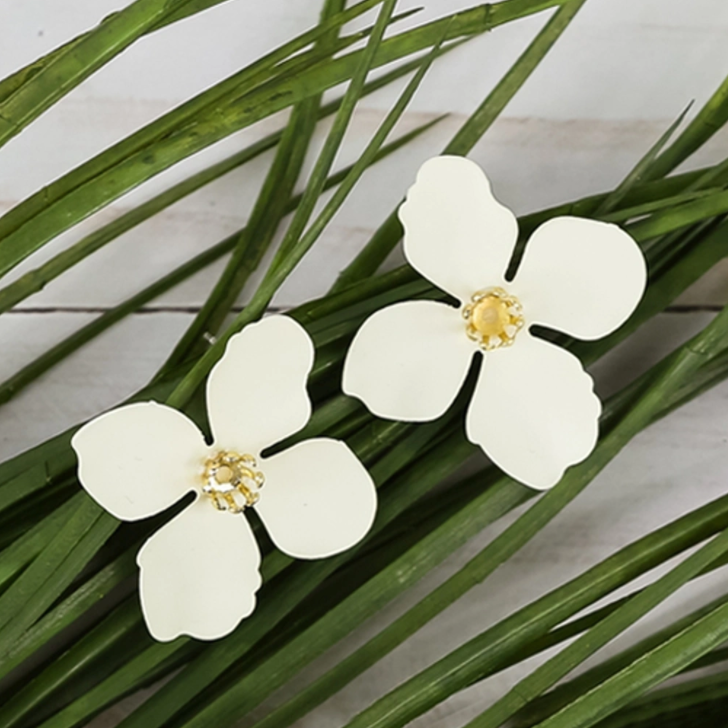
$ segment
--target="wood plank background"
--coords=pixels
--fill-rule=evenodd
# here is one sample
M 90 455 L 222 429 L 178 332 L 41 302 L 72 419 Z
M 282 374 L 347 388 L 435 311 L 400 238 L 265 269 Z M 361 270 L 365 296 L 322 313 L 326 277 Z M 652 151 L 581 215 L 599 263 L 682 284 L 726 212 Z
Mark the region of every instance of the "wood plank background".
M 691 100 L 703 103 L 728 71 L 728 6 L 720 0 L 590 0 L 571 28 L 471 156 L 488 170 L 499 199 L 521 213 L 613 186 Z M 333 728 L 394 686 L 492 623 L 653 528 L 725 492 L 728 469 L 728 386 L 718 388 L 641 434 L 570 508 L 504 567 L 394 653 L 300 723 L 308 728 Z M 0 209 L 5 210 L 47 182 L 313 23 L 319 2 L 233 1 L 144 39 L 77 90 L 0 152 Z M 0 379 L 6 377 L 72 331 L 244 223 L 270 156 L 265 156 L 203 190 L 121 238 L 0 320 Z M 446 111 L 451 115 L 418 143 L 371 171 L 316 248 L 279 292 L 274 305 L 284 308 L 322 292 L 401 197 L 422 160 L 437 153 L 547 18 L 548 13 L 498 29 L 456 51 L 435 68 L 399 127 L 402 132 Z M 143 385 L 163 360 L 207 294 L 221 266 L 214 266 L 155 302 L 74 355 L 0 411 L 0 458 L 4 459 L 112 405 Z M 119 0 L 4 0 L 0 5 L 0 78 L 128 4 Z M 608 393 L 705 324 L 726 297 L 727 268 L 720 266 L 673 307 L 593 369 L 600 393 Z M 9 281 L 160 189 L 278 127 L 280 119 L 273 119 L 235 136 L 171 170 L 47 246 L 8 277 Z M 302 682 L 357 646 L 452 573 L 506 524 L 502 522 L 469 544 L 417 586 L 321 660 Z M 415 725 L 451 728 L 464 724 L 525 673 L 522 665 L 457 695 Z M 601 654 L 609 654 L 717 593 L 725 579 L 719 573 L 684 590 Z M 356 117 L 340 163 L 353 158 L 375 129 L 397 90 L 386 90 L 366 100 Z M 402 27 L 469 5 L 455 0 L 427 0 L 425 10 Z M 728 154 L 728 135 L 720 134 L 690 165 L 712 163 Z M 94 726 L 110 726 L 138 697 L 98 718 Z

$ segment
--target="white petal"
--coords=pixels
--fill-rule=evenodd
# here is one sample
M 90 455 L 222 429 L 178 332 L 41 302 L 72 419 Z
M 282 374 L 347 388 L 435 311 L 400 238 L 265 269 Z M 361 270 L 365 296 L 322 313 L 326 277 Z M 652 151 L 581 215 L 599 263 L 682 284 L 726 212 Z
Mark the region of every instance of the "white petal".
M 408 261 L 418 272 L 444 290 L 464 301 L 479 289 L 502 285 L 518 234 L 517 222 L 513 213 L 494 199 L 489 181 L 478 165 L 462 157 L 440 156 L 429 160 L 420 168 L 416 182 L 409 190 L 406 201 L 399 209 L 399 217 L 404 227 L 404 251 Z
M 216 447 L 256 455 L 263 449 L 298 431 L 307 423 L 311 413 L 311 405 L 306 388 L 307 379 L 313 364 L 314 349 L 310 338 L 302 326 L 289 317 L 276 314 L 247 327 L 229 340 L 224 356 L 213 369 L 207 383 L 207 405 Z
M 527 485 L 537 489 L 549 489 L 560 480 L 566 468 L 585 459 L 596 445 L 601 404 L 593 391 L 593 382 L 577 358 L 562 348 L 531 336 L 525 331 L 521 331 L 512 347 L 492 352 L 484 363 L 468 413 L 466 427 L 469 439 L 482 447 L 491 460 L 509 475 Z
M 177 410 L 152 402 L 132 404 L 118 408 L 96 418 L 81 428 L 73 437 L 72 444 L 79 460 L 78 477 L 83 487 L 103 508 L 121 520 L 135 520 L 151 516 L 164 510 L 198 485 L 199 474 L 208 450 L 202 434 L 193 422 Z
M 475 349 L 465 332 L 465 323 L 456 309 L 446 304 L 430 301 L 411 301 L 390 306 L 379 311 L 366 320 L 355 336 L 345 361 L 342 388 L 345 393 L 361 399 L 372 412 L 380 417 L 410 421 L 425 421 L 437 418 L 447 410 L 464 382 Z
M 245 515 L 218 511 L 206 497 L 201 497 L 152 536 L 139 551 L 137 561 L 140 567 L 140 595 L 143 613 L 150 633 L 158 641 L 169 641 L 181 635 L 188 635 L 199 639 L 212 640 L 228 635 L 255 607 L 255 594 L 262 584 L 259 572 L 260 553 Z
M 301 443 L 263 461 L 261 466 L 266 478 L 259 501 L 255 507 L 276 546 L 285 553 L 296 558 L 310 559 L 327 557 L 345 550 L 360 541 L 370 529 L 375 516 L 377 499 L 375 487 L 368 472 L 344 442 L 327 439 L 312 439 Z
M 513 290 L 521 301 L 529 324 L 538 323 L 583 339 L 601 338 L 619 327 L 632 314 L 644 292 L 647 274 L 645 259 L 635 241 L 616 225 L 573 217 L 551 219 L 536 230 L 527 245 L 513 284 Z

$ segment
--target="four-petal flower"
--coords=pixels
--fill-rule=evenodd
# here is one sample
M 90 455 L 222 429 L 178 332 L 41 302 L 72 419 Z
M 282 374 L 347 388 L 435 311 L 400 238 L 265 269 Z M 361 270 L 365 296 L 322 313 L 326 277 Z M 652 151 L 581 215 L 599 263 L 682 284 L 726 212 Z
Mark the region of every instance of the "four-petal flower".
M 646 285 L 646 261 L 634 240 L 616 225 L 573 217 L 557 217 L 541 225 L 531 236 L 513 282 L 505 278 L 518 236 L 517 218 L 494 199 L 487 177 L 475 163 L 460 157 L 443 156 L 426 161 L 399 212 L 404 228 L 404 249 L 407 260 L 422 275 L 461 302 L 460 310 L 436 301 L 410 301 L 389 306 L 372 315 L 358 331 L 345 361 L 343 390 L 360 399 L 379 417 L 409 421 L 427 421 L 444 414 L 463 384 L 475 353 L 481 351 L 484 359 L 466 421 L 467 434 L 504 472 L 532 487 L 545 490 L 559 481 L 566 468 L 586 458 L 596 444 L 601 405 L 593 390 L 593 382 L 576 357 L 564 349 L 532 335 L 529 329 L 534 323 L 587 340 L 601 338 L 619 327 L 634 312 Z
M 290 556 L 306 559 L 323 558 L 347 549 L 366 536 L 376 512 L 376 492 L 371 477 L 345 443 L 329 439 L 309 439 L 267 458 L 260 452 L 303 428 L 312 411 L 305 384 L 313 362 L 313 344 L 304 329 L 288 316 L 271 316 L 246 328 L 229 341 L 225 354 L 212 371 L 207 381 L 207 407 L 214 444 L 209 446 L 197 426 L 179 411 L 153 402 L 137 403 L 115 409 L 87 423 L 71 441 L 79 460 L 79 481 L 101 506 L 121 520 L 134 521 L 162 512 L 192 490 L 197 494 L 195 501 L 148 539 L 139 552 L 141 604 L 151 635 L 164 642 L 183 634 L 209 640 L 224 636 L 253 611 L 260 582 L 260 552 L 243 510 L 253 506 L 276 546 Z

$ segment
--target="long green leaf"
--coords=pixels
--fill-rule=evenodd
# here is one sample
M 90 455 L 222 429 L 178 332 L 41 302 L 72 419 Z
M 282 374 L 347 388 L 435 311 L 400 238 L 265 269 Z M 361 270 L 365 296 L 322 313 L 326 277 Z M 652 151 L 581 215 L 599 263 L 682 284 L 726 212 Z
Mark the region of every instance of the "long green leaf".
M 103 512 L 97 504 L 87 497 L 57 535 L 53 538 L 29 567 L 0 598 L 0 664 L 23 632 L 40 618 L 45 611 L 61 594 L 116 528 L 117 521 Z
M 384 24 L 379 33 L 375 28 L 362 60 L 361 66 L 350 85 L 312 173 L 294 217 L 264 278 L 250 302 L 228 327 L 224 333 L 197 362 L 168 399 L 168 404 L 179 407 L 187 403 L 221 355 L 230 336 L 261 316 L 277 290 L 309 250 L 351 192 L 355 185 L 375 158 L 389 134 L 409 103 L 439 51 L 440 41 L 434 47 L 377 130 L 364 151 L 316 218 L 304 233 L 304 228 L 312 214 L 356 104 L 361 94 L 366 76 L 373 62 L 384 31 Z
M 669 597 L 682 586 L 697 575 L 728 550 L 728 530 L 726 530 L 671 570 L 604 619 L 555 656 L 539 667 L 500 698 L 483 713 L 467 724 L 467 728 L 497 728 L 531 700 L 539 696 L 596 652 Z
M 612 429 L 585 463 L 570 470 L 555 489 L 549 492 L 533 507 L 522 516 L 469 564 L 440 589 L 431 600 L 426 600 L 412 615 L 416 628 L 426 621 L 453 598 L 448 589 L 454 591 L 455 598 L 463 593 L 464 588 L 483 579 L 520 548 L 571 501 L 618 452 L 632 436 L 651 421 L 662 406 L 666 390 L 679 387 L 703 362 L 706 351 L 718 344 L 728 328 L 728 311 L 724 311 L 703 332 L 668 359 L 670 365 L 661 374 L 657 384 L 643 393 L 620 423 Z M 378 701 L 351 722 L 351 728 L 380 728 L 404 725 L 453 691 L 466 685 L 473 679 L 473 670 L 483 670 L 482 665 L 474 659 L 473 652 L 481 649 L 480 640 L 476 640 L 411 680 Z M 389 634 L 382 639 L 386 650 L 386 642 L 397 638 Z M 233 698 L 221 698 L 220 702 L 223 706 Z M 374 641 L 373 652 L 383 649 Z M 356 669 L 351 661 L 346 668 Z M 569 599 L 570 606 L 579 603 Z M 494 659 L 486 651 L 487 659 Z
M 280 142 L 283 132 L 277 131 L 266 136 L 244 149 L 188 178 L 86 236 L 39 267 L 30 271 L 0 290 L 0 313 L 6 311 L 31 295 L 41 290 L 51 281 L 110 242 L 188 195 L 274 147 Z M 366 84 L 362 95 L 369 95 L 422 65 L 418 62 L 404 64 Z M 445 117 L 438 118 L 422 125 L 383 148 L 377 159 L 381 159 L 415 138 Z M 337 110 L 341 102 L 340 98 L 321 106 L 319 118 L 325 118 Z M 327 182 L 327 189 L 340 181 L 344 175 L 338 171 Z M 294 206 L 288 205 L 287 212 Z
M 240 234 L 232 255 L 214 288 L 157 376 L 204 350 L 206 338 L 216 335 L 250 276 L 257 268 L 270 245 L 287 209 L 301 170 L 318 118 L 322 94 L 305 99 L 294 107 L 270 168 L 262 185 L 244 232 Z M 345 3 L 340 0 L 325 0 L 320 19 L 322 23 L 344 10 Z M 333 51 L 338 33 L 335 29 L 315 41 L 320 49 Z
M 719 725 L 723 722 L 728 698 L 728 672 L 724 671 L 717 674 L 695 679 L 688 682 L 651 692 L 646 696 L 637 700 L 600 723 L 600 728 L 618 728 L 675 725 L 698 725 L 705 726 L 709 718 L 710 708 L 714 706 L 719 708 L 716 716 L 720 721 Z M 692 714 L 693 723 L 691 723 L 687 711 Z
M 650 168 L 649 176 L 653 179 L 667 175 L 708 141 L 728 120 L 728 76 L 674 143 L 657 158 Z
M 131 5 L 105 19 L 95 30 L 90 32 L 55 55 L 25 83 L 0 102 L 0 148 L 56 102 L 109 61 L 127 48 L 138 38 L 156 25 L 174 10 L 186 4 L 188 0 L 136 0 Z
M 443 154 L 466 156 L 492 125 L 567 28 L 586 0 L 578 0 L 566 3 L 557 11 L 524 52 L 445 147 Z M 389 255 L 401 237 L 402 229 L 395 210 L 378 229 L 366 246 L 340 274 L 331 291 L 335 292 L 344 289 L 356 281 L 372 275 Z
M 728 605 L 723 604 L 666 643 L 658 647 L 593 690 L 578 698 L 558 713 L 539 724 L 539 728 L 588 728 L 629 702 L 678 672 L 686 666 L 728 639 Z
M 18 638 L 2 661 L 0 676 L 4 677 L 53 639 L 58 637 L 68 627 L 111 594 L 118 591 L 121 584 L 135 574 L 137 567 L 135 558 L 137 549 L 133 548 L 117 557 L 47 612 L 44 616 Z
M 530 728 L 556 712 L 573 700 L 574 696 L 587 692 L 642 657 L 643 655 L 664 643 L 718 607 L 728 602 L 728 595 L 723 595 L 643 639 L 574 678 L 565 682 L 541 697 L 533 701 L 516 715 L 513 722 L 520 728 Z M 699 663 L 693 663 L 688 668 L 699 667 Z
M 88 32 L 82 34 L 58 47 L 0 81 L 0 103 L 32 81 L 35 76 L 53 64 L 63 55 L 82 42 L 90 34 Z M 156 24 L 151 28 L 150 32 L 202 11 L 229 0 L 187 0 L 187 2 L 168 13 Z M 115 14 L 104 19 L 107 21 Z
M 309 69 L 306 58 L 296 62 L 295 71 L 261 84 L 259 75 L 268 73 L 273 55 L 288 57 L 300 41 L 296 40 L 240 74 L 214 87 L 126 139 L 26 200 L 0 219 L 0 276 L 54 237 L 128 191 L 180 161 L 231 134 L 304 99 L 348 80 L 359 66 L 364 50 L 355 51 L 327 63 L 314 62 Z M 440 42 L 486 32 L 500 25 L 571 0 L 506 0 L 496 5 L 472 8 L 405 32 L 386 40 L 373 60 L 374 66 L 387 64 Z M 238 95 L 240 85 L 250 87 L 248 94 Z M 347 19 L 365 3 L 348 10 Z M 321 34 L 323 26 L 318 26 L 314 38 Z
M 202 147 L 184 148 L 178 158 L 159 158 L 159 147 L 182 130 L 186 130 L 189 139 L 194 139 L 196 126 L 206 112 L 213 115 L 221 114 L 221 104 L 255 88 L 277 74 L 283 79 L 310 66 L 315 68 L 321 54 L 309 50 L 294 56 L 332 28 L 347 22 L 380 3 L 382 0 L 364 0 L 325 24 L 319 25 L 284 44 L 260 59 L 154 121 L 29 197 L 0 218 L 0 253 L 12 247 L 7 240 L 16 232 L 33 221 L 42 237 L 40 242 L 27 245 L 24 257 L 46 241 L 43 236 L 58 234 L 61 230 L 50 230 L 44 219 L 52 218 L 60 201 L 80 206 L 81 215 L 67 218 L 64 230 L 117 197 L 116 190 L 130 181 L 119 171 L 118 167 L 140 176 L 128 186 L 128 190 Z M 109 187 L 108 194 L 91 195 L 87 183 L 102 178 L 105 173 Z M 367 32 L 359 32 L 340 41 L 342 48 L 364 36 Z M 77 197 L 88 195 L 86 204 Z M 0 276 L 7 270 L 0 264 Z
M 656 159 L 682 122 L 690 109 L 690 104 L 686 108 L 645 154 L 613 192 L 608 195 L 601 203 L 595 212 L 595 216 L 600 217 L 614 210 L 626 195 L 647 176 Z
M 198 272 L 232 250 L 245 232 L 244 228 L 186 262 L 157 281 L 120 304 L 112 308 L 64 339 L 0 384 L 0 404 L 7 402 L 44 373 L 116 323 Z M 426 131 L 441 119 L 437 119 L 418 127 L 382 148 L 374 161 L 383 159 Z M 348 167 L 327 178 L 325 191 L 342 181 L 352 168 Z M 285 212 L 293 210 L 301 197 L 297 196 L 288 201 Z M 14 488 L 13 499 L 18 500 L 25 496 Z M 38 487 L 37 478 L 29 490 L 34 491 Z M 0 511 L 4 496 L 0 490 Z
M 114 650 L 118 655 L 121 642 L 128 640 L 130 634 L 139 624 L 139 605 L 133 597 L 125 602 L 112 613 L 110 617 L 79 640 L 65 653 L 37 678 L 24 686 L 0 707 L 0 725 L 9 728 L 16 725 L 31 712 L 38 703 L 52 694 L 60 684 L 66 683 L 77 674 L 86 670 L 105 652 Z M 35 693 L 34 700 L 30 702 L 27 699 L 28 693 Z M 77 659 L 77 653 L 83 653 L 83 659 Z

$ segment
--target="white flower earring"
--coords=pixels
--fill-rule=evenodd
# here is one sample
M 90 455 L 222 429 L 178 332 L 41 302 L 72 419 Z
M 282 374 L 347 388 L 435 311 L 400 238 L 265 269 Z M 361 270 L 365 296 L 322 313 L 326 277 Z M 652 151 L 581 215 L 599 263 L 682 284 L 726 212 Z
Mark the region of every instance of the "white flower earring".
M 424 163 L 398 214 L 404 227 L 404 253 L 410 264 L 432 283 L 460 300 L 460 309 L 436 301 L 410 301 L 389 306 L 372 315 L 358 331 L 347 355 L 343 377 L 343 391 L 362 400 L 375 415 L 390 419 L 425 422 L 443 415 L 463 384 L 475 352 L 481 351 L 484 361 L 466 419 L 467 435 L 505 472 L 528 486 L 543 490 L 557 484 L 568 466 L 584 460 L 596 445 L 601 404 L 593 391 L 593 382 L 576 357 L 564 349 L 532 335 L 529 329 L 534 323 L 587 340 L 598 339 L 617 329 L 634 311 L 646 286 L 646 261 L 634 240 L 616 225 L 573 217 L 557 217 L 541 225 L 530 238 L 513 282 L 504 279 L 518 235 L 516 216 L 494 199 L 488 179 L 477 165 L 462 157 L 440 156 Z
M 179 411 L 150 401 L 120 407 L 89 422 L 77 432 L 71 443 L 79 459 L 79 481 L 104 509 L 123 521 L 139 520 L 163 511 L 193 490 L 197 499 L 147 540 L 139 552 L 141 605 L 151 635 L 163 642 L 184 634 L 210 641 L 225 635 L 254 610 L 260 579 L 260 552 L 243 511 L 254 507 L 278 549 L 295 558 L 314 559 L 338 554 L 361 540 L 371 527 L 376 509 L 376 490 L 368 472 L 344 443 L 329 439 L 310 439 L 267 458 L 260 452 L 300 430 L 310 418 L 311 406 L 305 384 L 313 363 L 313 344 L 304 329 L 288 316 L 272 316 L 250 326 L 229 340 L 225 354 L 207 378 L 207 409 L 215 444 L 208 446 L 196 425 Z

